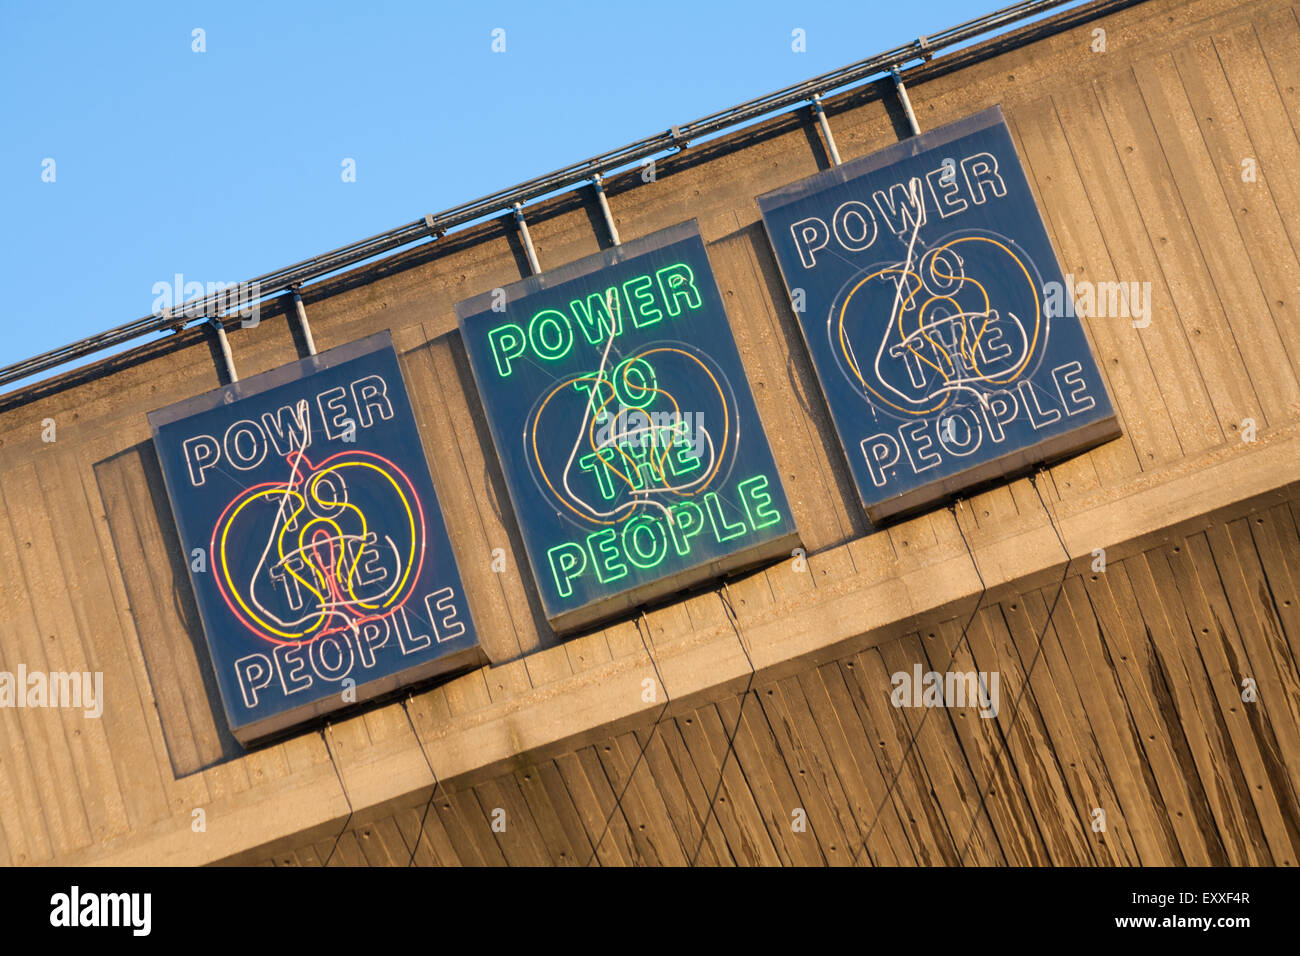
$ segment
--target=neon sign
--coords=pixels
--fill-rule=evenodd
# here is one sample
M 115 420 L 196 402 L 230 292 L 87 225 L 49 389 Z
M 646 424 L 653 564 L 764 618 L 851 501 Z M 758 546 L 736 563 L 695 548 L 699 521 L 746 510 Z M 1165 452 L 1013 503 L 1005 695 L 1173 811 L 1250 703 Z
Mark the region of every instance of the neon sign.
M 391 339 L 386 332 L 149 414 L 155 441 L 229 724 L 236 739 L 247 744 L 412 682 L 483 662 Z
M 732 570 L 788 554 L 797 541 L 788 505 L 750 393 L 698 230 L 693 221 L 458 304 L 461 330 L 548 619 L 558 632 L 570 631 Z
M 996 107 L 757 198 L 760 210 L 864 506 L 873 522 L 915 510 L 994 478 L 1083 450 L 1120 434 L 1111 401 L 1077 317 L 1061 304 L 1062 274 L 1000 110 Z

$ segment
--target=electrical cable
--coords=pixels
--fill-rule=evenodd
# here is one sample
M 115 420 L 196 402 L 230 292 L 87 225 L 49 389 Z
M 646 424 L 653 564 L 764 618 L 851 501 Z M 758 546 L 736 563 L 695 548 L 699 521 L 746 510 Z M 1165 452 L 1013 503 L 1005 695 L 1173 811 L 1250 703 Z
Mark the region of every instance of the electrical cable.
M 347 831 L 353 817 L 353 807 L 339 767 L 334 755 L 331 743 L 332 735 L 332 724 L 327 721 L 322 731 L 322 738 L 325 744 L 345 799 L 348 804 L 348 814 L 343 826 L 336 838 L 329 854 L 322 867 L 328 867 L 331 860 L 338 847 L 342 837 Z
M 1055 595 L 1050 606 L 1041 631 L 1038 636 L 1036 648 L 1025 676 L 1024 685 L 1013 703 L 1011 722 L 1002 735 L 1002 744 L 995 755 L 989 778 L 990 787 L 1002 756 L 1006 751 L 1008 742 L 1020 712 L 1020 703 L 1031 686 L 1032 675 L 1041 654 L 1045 636 L 1050 625 L 1069 573 L 1070 563 L 1070 554 L 1037 483 L 1038 474 L 1042 473 L 1041 468 L 1038 473 L 1030 475 L 1030 482 L 1033 487 L 1066 558 L 1065 567 Z M 973 826 L 959 857 L 959 863 L 964 865 L 965 855 L 974 836 Z M 980 795 L 981 810 L 985 808 L 985 795 L 982 789 Z
M 915 730 L 911 735 L 894 775 L 864 837 L 860 846 L 853 856 L 852 863 L 856 865 L 859 856 L 866 847 L 880 819 L 885 807 L 890 800 L 923 728 L 931 708 L 925 708 Z M 948 509 L 952 515 L 980 584 L 981 591 L 972 609 L 970 617 L 964 625 L 959 639 L 954 648 L 946 669 L 950 671 L 959 648 L 967 639 L 967 635 L 987 592 L 987 587 L 957 516 L 957 508 L 963 505 L 963 500 L 958 497 Z
M 592 855 L 586 865 L 590 866 L 596 859 L 599 847 L 608 832 L 614 816 L 621 811 L 621 803 L 627 792 L 637 769 L 644 758 L 647 749 L 670 703 L 669 696 L 656 662 L 646 642 L 646 634 L 642 630 L 641 622 L 645 620 L 648 631 L 648 621 L 643 607 L 640 618 L 633 620 L 653 668 L 658 686 L 664 693 L 664 703 L 646 737 L 645 742 L 641 744 L 637 758 L 628 774 L 621 790 L 616 797 L 615 804 L 605 821 L 599 837 L 593 845 Z
M 412 866 L 421 840 L 428 813 L 434 801 L 440 782 L 427 753 L 409 712 L 408 703 L 413 698 L 409 692 L 407 696 L 402 702 L 402 706 L 430 773 L 434 781 L 434 786 L 421 818 L 416 838 L 411 849 L 411 855 L 407 867 Z
M 751 690 L 756 673 L 752 660 L 741 636 L 737 614 L 729 598 L 729 589 L 724 579 L 723 586 L 715 592 L 721 600 L 734 633 L 748 664 L 750 672 L 745 689 L 740 696 L 740 703 L 735 725 L 728 739 L 727 749 L 719 768 L 719 777 L 705 817 L 701 824 L 700 837 L 690 863 L 693 868 L 696 864 L 705 838 L 710 817 L 715 816 L 715 807 L 723 782 L 727 762 L 734 751 L 735 740 L 743 715 L 743 708 Z

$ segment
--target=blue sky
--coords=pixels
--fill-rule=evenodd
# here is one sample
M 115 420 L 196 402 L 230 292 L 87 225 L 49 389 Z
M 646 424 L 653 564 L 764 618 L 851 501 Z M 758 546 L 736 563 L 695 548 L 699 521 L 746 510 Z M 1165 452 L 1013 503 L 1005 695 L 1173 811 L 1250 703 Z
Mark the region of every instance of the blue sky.
M 0 367 L 145 315 L 153 310 L 154 284 L 178 273 L 198 282 L 243 280 L 396 226 L 991 11 L 1007 0 L 929 0 L 923 3 L 657 0 L 653 3 L 427 3 L 367 2 L 57 4 L 0 2 L 0 208 L 4 222 Z M 505 53 L 490 49 L 495 28 L 505 29 Z M 805 31 L 806 53 L 791 50 L 795 28 Z M 355 160 L 355 182 L 343 182 L 343 160 Z M 206 52 L 194 52 L 193 30 L 203 29 Z M 54 182 L 42 181 L 52 158 Z

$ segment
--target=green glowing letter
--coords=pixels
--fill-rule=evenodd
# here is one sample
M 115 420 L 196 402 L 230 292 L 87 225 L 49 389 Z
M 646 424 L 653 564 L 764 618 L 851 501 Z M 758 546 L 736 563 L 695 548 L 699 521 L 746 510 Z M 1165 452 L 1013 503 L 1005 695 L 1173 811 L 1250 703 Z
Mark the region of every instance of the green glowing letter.
M 549 549 L 548 556 L 559 596 L 563 598 L 569 597 L 573 592 L 571 581 L 575 578 L 581 576 L 585 570 L 587 561 L 586 553 L 579 544 L 567 542 Z
M 547 360 L 557 360 L 567 355 L 573 345 L 573 331 L 567 316 L 555 309 L 544 309 L 536 314 L 529 323 L 528 340 L 534 351 L 541 358 Z
M 643 435 L 639 433 L 619 443 L 619 450 L 633 462 L 630 468 L 622 455 L 615 466 L 626 472 L 634 489 L 654 488 L 661 484 L 663 476 L 658 467 L 658 459 L 647 445 L 641 441 Z M 644 413 L 635 410 L 625 418 L 627 429 L 639 431 Z
M 768 478 L 761 474 L 739 483 L 737 487 L 751 526 L 755 531 L 781 521 L 781 515 L 771 507 L 771 495 L 767 492 Z
M 616 449 L 607 447 L 595 452 L 588 453 L 577 460 L 582 471 L 590 471 L 594 473 L 602 497 L 607 501 L 614 498 L 614 489 L 611 481 L 609 461 L 617 454 Z
M 622 285 L 627 298 L 633 323 L 638 328 L 656 323 L 662 319 L 663 313 L 654 306 L 654 298 L 651 290 L 653 283 L 650 276 L 644 275 L 629 280 Z
M 651 515 L 639 515 L 629 520 L 623 527 L 621 538 L 622 548 L 629 562 L 643 570 L 652 569 L 662 562 L 667 555 L 668 539 L 661 520 Z
M 704 497 L 716 540 L 720 543 L 733 539 L 745 533 L 746 528 L 743 522 L 738 521 L 728 526 L 722 507 L 722 503 L 715 492 L 707 492 Z
M 684 298 L 689 309 L 694 310 L 700 308 L 702 300 L 698 289 L 695 285 L 692 269 L 686 263 L 678 263 L 658 270 L 656 274 L 661 294 L 666 304 L 669 315 L 675 317 L 682 311 L 677 299 Z
M 625 359 L 616 366 L 612 376 L 615 393 L 619 401 L 632 408 L 643 408 L 651 403 L 656 395 L 657 377 L 652 365 L 645 359 L 633 356 Z
M 581 299 L 571 301 L 570 310 L 583 332 L 588 342 L 593 345 L 603 345 L 610 336 L 621 334 L 621 310 L 616 286 L 603 293 L 594 293 L 588 296 L 585 305 Z
M 607 528 L 588 536 L 587 545 L 596 568 L 597 577 L 603 584 L 618 580 L 628 573 L 627 566 L 621 561 L 618 549 L 615 544 L 616 532 L 614 528 Z
M 487 335 L 500 376 L 507 377 L 511 374 L 511 362 L 525 352 L 526 342 L 523 331 L 518 325 L 511 323 L 492 328 Z
M 588 399 L 595 421 L 602 424 L 608 419 L 610 413 L 608 405 L 614 396 L 606 397 L 612 389 L 609 380 L 603 376 L 598 377 L 594 372 L 573 382 L 574 389 L 579 392 L 595 392 Z
M 677 555 L 685 557 L 690 553 L 690 539 L 700 533 L 704 526 L 704 518 L 702 510 L 699 505 L 692 501 L 683 501 L 671 507 L 672 520 L 670 530 Z
M 664 440 L 673 444 L 667 460 L 674 477 L 681 476 L 696 470 L 701 466 L 701 460 L 693 451 L 689 422 L 684 418 L 673 427 L 665 430 Z

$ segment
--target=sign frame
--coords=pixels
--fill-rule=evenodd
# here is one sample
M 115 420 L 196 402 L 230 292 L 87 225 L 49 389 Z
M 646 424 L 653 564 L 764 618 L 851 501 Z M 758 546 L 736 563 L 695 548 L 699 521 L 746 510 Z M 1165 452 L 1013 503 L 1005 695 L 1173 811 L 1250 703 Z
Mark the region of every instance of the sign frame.
M 386 330 L 148 413 L 153 438 L 227 724 L 236 740 L 248 747 L 282 737 L 324 717 L 347 712 L 406 687 L 489 663 L 482 649 L 391 334 Z M 265 414 L 269 420 L 212 413 L 242 405 L 250 417 L 292 392 L 291 385 L 312 396 Z M 270 540 L 246 585 L 242 585 L 255 528 L 264 534 L 271 507 Z M 212 465 L 206 430 L 180 442 L 182 425 L 197 430 L 220 420 L 227 428 Z M 362 389 L 327 388 L 332 371 L 370 369 Z M 383 511 L 404 503 L 410 541 L 402 537 L 405 523 L 360 525 Z M 235 456 L 259 447 L 252 426 L 263 428 L 263 455 L 243 471 L 231 456 L 232 429 Z M 282 555 L 265 574 L 272 582 L 259 600 L 254 595 L 273 543 Z M 300 538 L 314 527 L 310 544 L 285 552 L 285 534 L 297 527 Z M 292 589 L 303 612 L 294 625 L 282 623 Z M 406 453 L 392 453 L 405 467 L 365 448 L 392 446 Z M 326 643 L 336 652 L 339 672 L 348 660 L 348 672 L 333 678 Z M 210 516 L 235 489 L 239 489 L 207 530 Z M 310 640 L 286 628 L 321 629 Z M 288 472 L 287 482 L 267 482 L 277 469 Z M 323 564 L 310 557 L 323 547 L 331 556 Z M 202 570 L 195 567 L 197 548 L 205 550 Z M 309 587 L 313 583 L 330 590 L 328 597 Z M 266 594 L 284 590 L 283 604 Z M 414 664 L 394 667 L 409 655 Z M 382 591 L 374 581 L 393 581 Z M 355 418 L 337 417 L 345 407 Z M 238 520 L 245 506 L 251 519 Z
M 800 541 L 780 475 L 758 413 L 697 221 L 691 220 L 456 303 L 458 324 L 544 612 L 556 634 L 568 635 L 642 605 L 649 605 L 710 580 L 789 556 Z M 717 549 L 701 534 L 698 555 L 663 545 L 670 570 L 658 574 L 639 565 L 630 569 L 632 582 L 627 588 L 589 588 L 591 582 L 567 581 L 556 570 L 556 549 L 583 540 L 590 527 L 598 527 L 595 508 L 581 495 L 572 493 L 568 480 L 584 429 L 594 425 L 617 390 L 604 388 L 618 359 L 618 369 L 654 351 L 676 376 L 674 386 L 662 383 L 661 396 L 699 372 L 687 360 L 693 361 L 713 378 L 719 400 L 710 413 L 710 422 L 735 417 L 731 431 L 714 426 L 720 448 L 709 481 L 717 474 L 722 480 L 681 494 L 682 499 L 699 494 L 709 516 Z M 615 293 L 613 278 L 640 266 L 677 253 L 689 260 L 690 289 L 698 290 L 698 304 L 662 301 L 658 310 L 667 320 L 647 319 L 622 287 Z M 497 344 L 488 344 L 505 322 L 531 330 L 533 321 L 554 310 L 562 310 L 559 318 L 579 327 L 568 332 L 577 346 L 543 366 L 542 352 L 525 353 L 503 372 Z M 548 471 L 545 444 L 553 440 L 555 422 L 576 426 L 572 453 Z M 677 514 L 680 502 L 669 509 L 661 505 L 630 506 L 613 481 L 612 510 L 605 517 L 624 514 L 623 530 L 657 508 Z M 723 547 L 718 528 L 749 514 L 748 535 L 754 539 L 739 547 Z M 598 314 L 600 292 L 605 301 L 615 301 L 619 317 L 584 327 L 571 307 L 583 306 L 586 319 Z M 768 496 L 763 515 L 780 515 L 765 526 L 749 510 L 756 487 L 745 482 L 764 480 L 757 497 Z M 528 386 L 519 385 L 523 398 L 506 395 L 506 377 L 523 366 Z M 551 395 L 568 395 L 568 384 L 586 390 L 584 399 L 569 397 L 559 413 L 552 412 Z M 660 461 L 654 500 L 666 500 L 667 471 Z M 744 480 L 733 472 L 740 460 L 755 476 Z M 666 532 L 654 532 L 677 546 L 671 519 Z M 664 293 L 664 288 L 645 281 L 644 295 Z M 586 546 L 594 567 L 601 556 L 588 539 Z M 610 452 L 610 446 L 591 444 L 595 458 Z M 608 395 L 600 410 L 595 408 L 597 395 Z M 530 422 L 534 440 L 530 451 L 527 442 Z M 602 466 L 595 460 L 586 463 L 598 472 Z M 709 436 L 708 454 L 712 455 L 715 439 Z M 554 390 L 542 402 L 541 395 L 554 384 Z M 542 415 L 552 414 L 551 422 L 543 426 Z M 565 583 L 574 589 L 567 595 L 561 590 Z M 689 522 L 677 526 L 685 536 Z M 687 343 L 687 328 L 697 333 Z M 670 363 L 679 359 L 686 372 Z M 664 266 L 655 276 L 677 266 Z M 570 304 L 570 292 L 580 300 Z M 622 453 L 618 438 L 611 439 Z M 619 280 L 631 283 L 646 278 Z M 637 474 L 634 464 L 627 474 Z M 576 410 L 584 412 L 579 423 Z
M 827 403 L 839 444 L 851 471 L 861 505 L 874 525 L 915 513 L 1002 479 L 1021 475 L 1038 465 L 1062 460 L 1122 435 L 1112 395 L 1083 325 L 1074 315 L 1071 290 L 1064 289 L 1065 278 L 999 105 L 755 197 L 774 256 L 796 315 L 796 323 L 812 359 L 819 386 Z M 1006 450 L 978 459 L 972 466 L 941 469 L 934 478 L 919 480 L 893 494 L 882 494 L 878 491 L 910 466 L 915 477 L 930 466 L 930 459 L 920 459 L 919 454 L 933 453 L 936 445 L 946 452 L 939 416 L 924 420 L 904 404 L 897 413 L 890 411 L 880 393 L 872 388 L 871 374 L 852 348 L 844 349 L 845 316 L 856 288 L 882 272 L 905 270 L 878 268 L 892 260 L 914 262 L 916 237 L 928 230 L 933 234 L 947 215 L 960 216 L 967 209 L 982 210 L 973 217 L 977 225 L 961 226 L 958 218 L 944 237 L 960 237 L 947 245 L 970 241 L 962 232 L 988 234 L 975 237 L 1005 239 L 1002 246 L 1018 262 L 1018 252 L 1030 262 L 1024 276 L 1037 272 L 1041 282 L 1030 279 L 1035 305 L 1050 282 L 1060 283 L 1065 303 L 1062 313 L 1035 312 L 1035 335 L 1042 315 L 1047 328 L 1040 351 L 1034 356 L 1032 344 L 1024 346 L 1025 366 L 1036 359 L 1033 371 L 1011 388 L 1021 418 L 1035 429 L 1048 428 L 1043 438 L 1019 444 L 1007 442 Z M 901 172 L 883 181 L 878 174 L 903 168 L 910 162 L 958 141 L 992 130 L 994 138 L 1005 136 L 1008 157 L 1015 164 L 1003 163 L 1000 167 L 993 156 L 992 173 L 998 180 L 982 184 L 977 177 L 988 174 L 987 166 L 959 165 L 955 153 L 943 162 L 951 163 L 951 177 L 944 171 L 937 181 L 927 166 L 925 177 L 915 176 L 923 205 L 920 221 L 902 203 L 910 203 L 915 208 L 916 198 L 905 190 L 900 196 L 897 185 L 888 185 L 901 177 Z M 845 234 L 855 238 L 862 249 L 846 251 L 848 246 L 837 245 L 838 236 L 810 251 L 800 248 L 798 236 L 785 234 L 808 221 L 792 210 L 808 208 L 808 203 L 819 197 L 828 211 L 834 207 L 834 218 L 844 216 Z M 1054 383 L 1060 395 L 1061 407 L 1044 409 L 1039 403 L 1052 397 L 1034 379 L 1044 367 L 1054 343 L 1063 339 L 1065 355 L 1078 363 L 1078 370 L 1067 370 L 1065 392 L 1059 380 Z M 900 341 L 893 347 L 922 355 L 924 347 L 914 348 L 917 333 L 927 327 L 918 319 L 918 331 L 903 335 L 902 311 L 913 300 L 911 294 L 905 300 L 900 289 L 890 312 L 885 338 L 873 364 L 877 373 L 896 315 Z M 841 285 L 836 280 L 848 270 L 843 266 L 811 296 L 806 289 L 817 281 L 812 276 L 820 258 L 836 256 L 861 268 Z M 917 434 L 916 430 L 904 431 L 913 421 L 935 421 L 935 430 L 920 437 L 926 443 L 919 448 L 918 460 L 926 463 L 918 470 L 905 436 Z M 1066 394 L 1086 372 L 1090 390 L 1085 395 L 1093 404 L 1087 408 L 1072 409 Z M 999 427 L 989 416 L 987 395 L 971 413 L 971 431 L 983 422 L 991 436 L 998 434 Z M 858 213 L 861 225 L 857 234 L 849 233 L 850 211 L 845 211 L 853 200 L 866 207 L 871 201 L 881 214 L 879 222 L 868 206 L 869 217 Z M 1007 219 L 1019 219 L 1016 239 L 997 235 L 985 222 L 1001 225 Z M 958 182 L 970 186 L 973 168 L 979 195 L 953 199 Z M 849 357 L 842 361 L 833 354 L 832 325 L 839 307 L 838 330 L 843 353 Z M 886 463 L 893 450 L 883 433 L 894 431 L 896 445 L 908 453 Z M 1069 430 L 1051 430 L 1049 425 L 1070 420 L 1069 416 L 1079 414 L 1079 425 Z M 902 232 L 891 229 L 887 212 L 898 211 Z M 915 359 L 918 380 L 936 375 Z M 992 208 L 989 204 L 1015 201 L 1022 203 L 1013 210 Z M 1016 321 L 1026 344 L 1032 340 L 1012 311 L 1005 314 Z M 865 419 L 868 414 L 879 424 L 859 428 L 854 419 Z M 819 225 L 810 222 L 809 249 L 813 238 L 820 238 Z M 1043 414 L 1041 426 L 1033 421 L 1032 401 Z M 961 371 L 952 393 L 962 395 Z M 796 303 L 795 290 L 804 296 L 802 311 Z M 880 456 L 879 471 L 871 464 L 871 454 Z M 869 438 L 880 440 L 869 452 L 865 444 Z M 929 364 L 937 368 L 943 364 L 937 354 Z M 985 318 L 991 311 L 988 294 L 985 295 Z M 1007 199 L 995 198 L 1000 184 Z M 849 371 L 859 379 L 861 387 L 849 380 Z M 951 408 L 961 411 L 960 397 Z M 868 184 L 885 185 L 871 192 Z M 940 206 L 941 195 L 952 204 Z M 955 438 L 955 430 L 946 433 L 949 441 Z M 834 285 L 836 290 L 828 296 L 824 291 Z M 1047 376 L 1061 372 L 1050 368 Z M 868 232 L 867 219 L 875 230 Z M 961 201 L 962 209 L 952 212 Z M 916 273 L 925 274 L 918 264 Z

